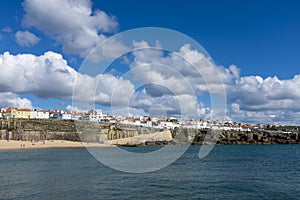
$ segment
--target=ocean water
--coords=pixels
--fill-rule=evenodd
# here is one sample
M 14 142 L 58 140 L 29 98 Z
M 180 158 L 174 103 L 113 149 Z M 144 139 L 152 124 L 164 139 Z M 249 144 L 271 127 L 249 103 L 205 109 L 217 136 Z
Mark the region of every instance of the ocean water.
M 90 199 L 300 199 L 300 145 L 241 145 L 239 146 L 216 146 L 208 156 L 203 159 L 198 158 L 199 146 L 191 146 L 183 156 L 171 165 L 158 171 L 142 174 L 133 174 L 116 171 L 102 164 L 91 156 L 85 148 L 74 149 L 48 149 L 13 151 L 0 151 L 0 199 Z M 139 147 L 128 150 L 138 152 L 153 150 L 158 147 Z

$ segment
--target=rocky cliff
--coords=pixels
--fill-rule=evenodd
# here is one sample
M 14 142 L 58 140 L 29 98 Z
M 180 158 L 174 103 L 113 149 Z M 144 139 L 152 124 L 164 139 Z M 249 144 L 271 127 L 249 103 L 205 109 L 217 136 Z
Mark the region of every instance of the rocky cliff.
M 59 120 L 47 120 L 25 119 L 0 119 L 0 140 L 16 140 L 31 141 L 54 140 L 63 140 L 76 141 L 105 143 L 108 141 L 133 141 L 131 140 L 121 140 L 124 138 L 139 138 L 140 135 L 149 135 L 149 140 L 156 142 L 159 144 L 166 144 L 162 142 L 162 138 L 157 137 L 156 139 L 150 138 L 151 134 L 163 131 L 161 130 L 150 128 L 108 123 L 91 122 L 87 121 Z M 191 129 L 176 129 L 171 131 L 173 144 L 226 144 L 298 144 L 300 143 L 298 131 L 289 132 L 268 130 L 243 132 L 239 131 L 215 131 Z
M 104 123 L 84 121 L 62 120 L 47 120 L 25 119 L 0 119 L 0 139 L 5 140 L 18 140 L 29 141 L 52 140 L 64 140 L 75 141 L 94 142 L 98 142 L 102 143 L 108 140 L 114 140 L 118 139 L 131 137 L 143 134 L 158 132 L 159 130 L 151 128 L 131 126 L 127 125 L 119 125 L 108 123 Z

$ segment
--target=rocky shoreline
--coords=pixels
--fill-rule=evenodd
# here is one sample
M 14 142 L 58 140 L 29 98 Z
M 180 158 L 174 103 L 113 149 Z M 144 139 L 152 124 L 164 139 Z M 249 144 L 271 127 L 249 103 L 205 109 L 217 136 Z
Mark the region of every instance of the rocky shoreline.
M 108 144 L 113 144 L 119 146 L 139 146 L 186 145 L 198 145 L 207 144 L 230 145 L 257 144 L 300 144 L 299 135 L 299 131 L 294 130 L 290 131 L 261 130 L 243 131 L 212 131 L 205 129 L 201 130 L 197 129 L 179 129 L 171 130 L 169 135 L 167 134 L 163 136 L 163 132 L 167 131 L 150 128 L 107 123 L 92 122 L 65 120 L 42 120 L 20 119 L 0 119 L 0 140 L 30 141 L 31 142 L 37 141 L 60 140 L 79 142 L 86 142 Z M 138 138 L 134 142 L 132 138 Z M 122 141 L 129 141 L 127 142 L 120 142 Z M 154 134 L 155 133 L 162 133 L 160 134 Z M 154 137 L 151 135 L 157 135 Z M 113 141 L 118 141 L 114 143 Z
M 221 131 L 215 134 L 219 135 L 218 136 L 218 139 L 213 140 L 211 140 L 217 144 L 222 145 L 232 145 L 255 144 L 300 144 L 299 136 L 298 132 L 271 131 L 269 131 L 271 130 L 264 130 L 260 131 L 251 131 L 247 132 L 233 131 Z M 198 145 L 210 143 L 210 139 L 205 137 L 206 135 L 205 131 L 200 131 L 200 129 L 197 135 L 196 134 L 192 142 L 193 145 Z

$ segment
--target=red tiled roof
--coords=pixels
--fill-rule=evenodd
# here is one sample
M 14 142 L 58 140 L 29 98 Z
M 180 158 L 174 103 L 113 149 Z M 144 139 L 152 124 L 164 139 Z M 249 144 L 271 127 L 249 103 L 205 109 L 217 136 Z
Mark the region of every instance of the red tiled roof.
M 30 109 L 20 108 L 16 110 L 19 111 L 30 111 L 28 112 L 32 111 Z

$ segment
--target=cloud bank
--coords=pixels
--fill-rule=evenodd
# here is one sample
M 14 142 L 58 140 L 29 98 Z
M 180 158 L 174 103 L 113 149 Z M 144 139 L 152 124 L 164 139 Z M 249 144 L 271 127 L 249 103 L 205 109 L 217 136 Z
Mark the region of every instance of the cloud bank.
M 131 63 L 131 72 L 133 76 L 118 77 L 111 74 L 99 74 L 93 77 L 78 72 L 68 65 L 60 53 L 47 52 L 39 56 L 28 54 L 11 55 L 8 51 L 0 55 L 0 67 L 4 76 L 0 79 L 1 105 L 27 107 L 33 107 L 28 99 L 16 96 L 23 94 L 33 94 L 41 98 L 47 98 L 74 99 L 78 101 L 94 102 L 99 105 L 106 106 L 121 106 L 128 105 L 134 113 L 148 113 L 159 105 L 162 111 L 176 116 L 183 113 L 192 113 L 191 117 L 200 118 L 207 118 L 211 112 L 210 108 L 202 98 L 204 94 L 209 92 L 206 84 L 212 84 L 215 94 L 221 85 L 226 88 L 228 107 L 228 117 L 235 121 L 271 123 L 275 122 L 286 123 L 296 123 L 300 113 L 300 94 L 298 89 L 300 85 L 300 75 L 296 75 L 291 79 L 281 80 L 276 77 L 268 77 L 264 79 L 259 76 L 240 76 L 238 67 L 233 65 L 228 67 L 216 66 L 223 79 L 223 83 L 216 82 L 214 77 L 216 72 L 210 59 L 206 58 L 200 53 L 192 49 L 188 45 L 184 45 L 177 52 L 173 52 L 166 55 L 159 50 L 151 51 L 141 51 L 133 52 L 133 59 Z M 189 66 L 191 62 L 202 67 L 200 75 L 205 76 L 205 80 Z M 144 90 L 137 90 L 134 80 L 134 76 L 143 81 Z M 75 82 L 79 85 L 80 90 L 73 95 L 73 89 Z M 190 62 L 179 59 L 179 55 Z
M 100 74 L 94 77 L 79 73 L 67 64 L 67 61 L 63 59 L 62 55 L 54 52 L 47 52 L 42 55 L 38 56 L 30 54 L 23 54 L 13 55 L 8 52 L 6 52 L 0 55 L 0 66 L 3 75 L 0 81 L 0 92 L 9 92 L 17 94 L 33 94 L 41 98 L 49 98 L 72 99 L 72 96 L 75 100 L 92 102 L 94 101 L 99 104 L 106 105 L 110 105 L 112 92 L 116 93 L 114 96 L 118 101 L 115 103 L 120 104 L 128 99 L 127 95 L 132 93 L 134 89 L 133 85 L 127 80 L 115 77 L 109 74 Z M 73 96 L 73 88 L 76 81 L 80 86 L 80 91 L 76 93 L 76 96 Z

